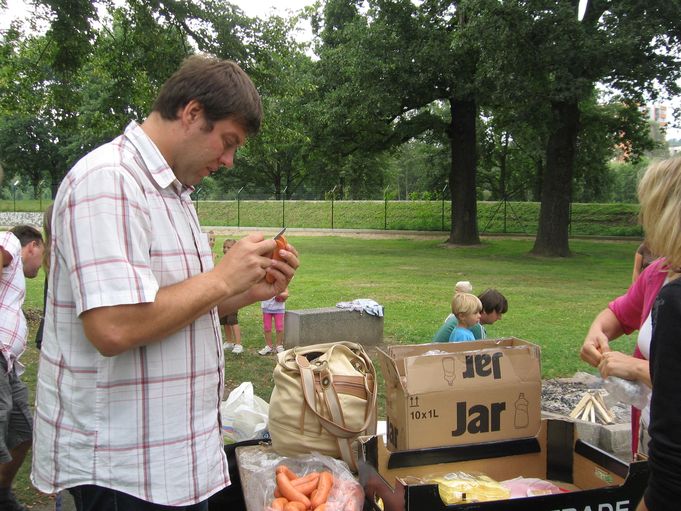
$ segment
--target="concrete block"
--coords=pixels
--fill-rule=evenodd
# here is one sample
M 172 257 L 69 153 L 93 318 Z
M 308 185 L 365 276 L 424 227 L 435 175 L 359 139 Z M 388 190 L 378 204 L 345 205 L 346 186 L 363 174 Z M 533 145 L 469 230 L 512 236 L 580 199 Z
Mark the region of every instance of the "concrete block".
M 602 425 L 586 421 L 578 420 L 574 420 L 576 430 L 580 439 L 590 444 L 601 448 L 601 433 Z
M 334 307 L 285 311 L 285 347 L 303 346 L 312 344 L 344 341 L 355 342 L 364 345 L 375 345 L 383 341 L 383 332 L 384 318 L 370 315 L 362 312 L 343 309 Z
M 631 452 L 631 424 L 615 424 L 613 425 L 606 425 L 601 428 L 600 441 L 601 448 L 610 452 Z

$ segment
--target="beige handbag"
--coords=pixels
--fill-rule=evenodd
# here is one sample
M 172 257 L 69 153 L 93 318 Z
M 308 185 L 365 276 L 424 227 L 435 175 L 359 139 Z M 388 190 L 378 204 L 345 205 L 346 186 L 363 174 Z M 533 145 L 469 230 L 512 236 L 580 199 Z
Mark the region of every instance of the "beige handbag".
M 274 385 L 270 400 L 268 427 L 274 450 L 280 455 L 291 456 L 316 452 L 344 460 L 352 470 L 356 472 L 356 462 L 351 444 L 358 436 L 376 434 L 376 403 L 377 385 L 374 365 L 360 344 L 348 342 L 339 342 L 296 347 L 278 354 L 278 360 L 273 373 Z

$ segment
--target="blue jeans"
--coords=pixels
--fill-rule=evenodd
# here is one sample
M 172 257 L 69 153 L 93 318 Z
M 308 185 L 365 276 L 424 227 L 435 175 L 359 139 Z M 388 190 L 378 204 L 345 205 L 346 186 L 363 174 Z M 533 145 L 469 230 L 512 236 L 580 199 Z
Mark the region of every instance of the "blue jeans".
M 77 511 L 208 511 L 208 500 L 198 504 L 187 506 L 168 506 L 150 503 L 119 491 L 93 485 L 83 485 L 68 489 L 74 499 Z

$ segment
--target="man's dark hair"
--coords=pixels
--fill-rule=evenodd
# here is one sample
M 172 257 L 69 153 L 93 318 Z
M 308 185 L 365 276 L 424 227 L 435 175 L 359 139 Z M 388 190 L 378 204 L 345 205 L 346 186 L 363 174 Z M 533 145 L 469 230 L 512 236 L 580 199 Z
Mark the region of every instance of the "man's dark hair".
M 31 226 L 27 225 L 18 225 L 9 230 L 19 239 L 22 248 L 28 244 L 33 241 L 35 241 L 42 245 L 43 239 L 41 232 L 37 229 Z
M 499 292 L 495 289 L 489 288 L 479 295 L 478 297 L 482 303 L 484 312 L 487 313 L 494 311 L 501 314 L 505 314 L 508 309 L 508 303 L 506 298 Z
M 183 64 L 163 85 L 151 109 L 157 112 L 166 120 L 177 120 L 178 111 L 192 100 L 196 100 L 202 105 L 209 130 L 212 130 L 214 122 L 230 118 L 241 124 L 250 136 L 259 131 L 263 115 L 260 97 L 253 83 L 246 73 L 233 61 L 198 55 L 193 55 L 184 60 Z

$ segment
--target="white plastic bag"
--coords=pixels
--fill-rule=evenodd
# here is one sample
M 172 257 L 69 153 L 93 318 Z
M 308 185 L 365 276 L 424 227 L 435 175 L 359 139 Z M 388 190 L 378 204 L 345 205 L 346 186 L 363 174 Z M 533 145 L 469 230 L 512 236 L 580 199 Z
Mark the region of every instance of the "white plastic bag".
M 243 382 L 229 394 L 228 399 L 222 402 L 220 409 L 222 419 L 223 437 L 228 441 L 234 442 L 267 437 L 267 425 L 269 409 L 269 404 L 254 393 L 252 382 Z

